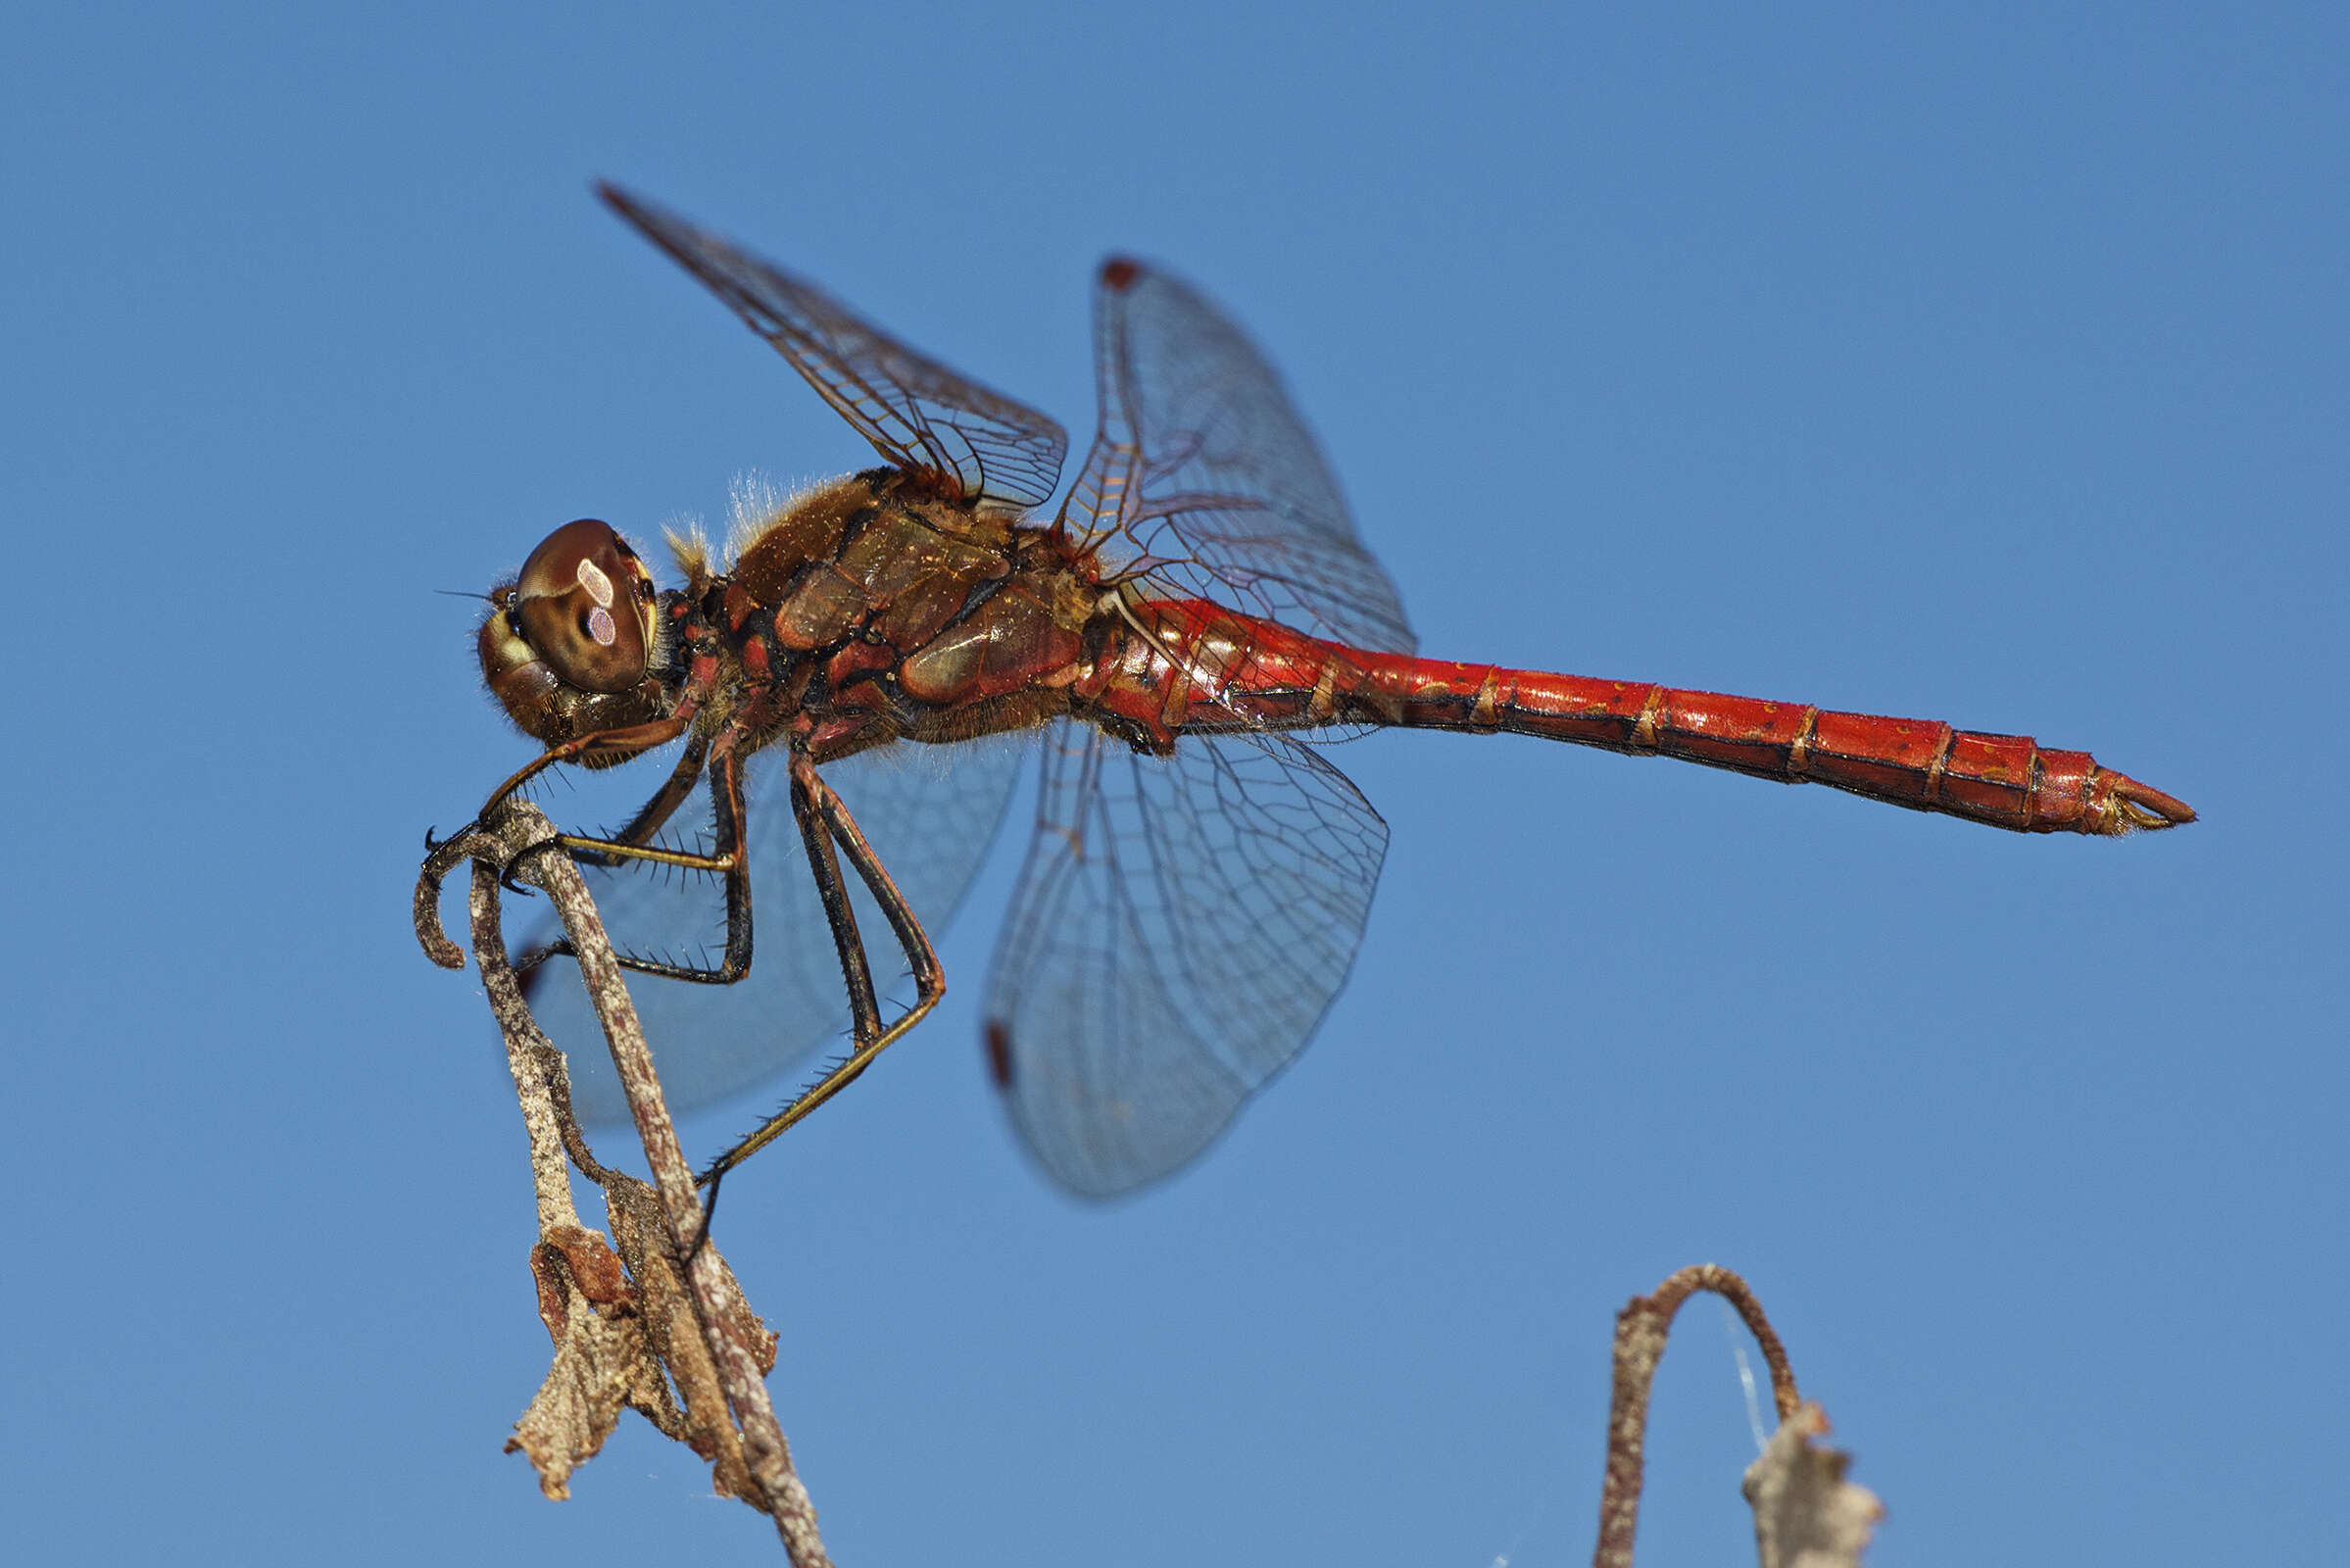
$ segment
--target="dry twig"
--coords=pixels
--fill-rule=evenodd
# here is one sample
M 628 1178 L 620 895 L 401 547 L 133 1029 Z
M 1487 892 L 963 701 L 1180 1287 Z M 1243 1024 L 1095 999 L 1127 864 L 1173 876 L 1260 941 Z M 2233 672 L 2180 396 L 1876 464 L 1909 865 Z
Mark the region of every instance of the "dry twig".
M 1645 1427 L 1650 1391 L 1674 1316 L 1690 1294 L 1709 1290 L 1729 1301 L 1754 1335 L 1769 1370 L 1781 1428 L 1746 1476 L 1743 1489 L 1756 1513 L 1757 1544 L 1764 1568 L 1824 1568 L 1856 1562 L 1882 1508 L 1869 1493 L 1841 1481 L 1846 1456 L 1810 1446 L 1809 1438 L 1828 1427 L 1819 1406 L 1800 1402 L 1788 1358 L 1759 1302 L 1740 1275 L 1709 1263 L 1678 1270 L 1647 1297 L 1635 1298 L 1617 1316 L 1607 1447 L 1595 1568 L 1630 1568 L 1642 1482 Z
M 487 824 L 430 849 L 414 903 L 417 935 L 429 957 L 446 967 L 463 967 L 463 953 L 440 929 L 437 897 L 446 875 L 466 858 L 474 862 L 469 907 L 475 955 L 504 1036 L 530 1145 L 540 1238 L 530 1256 L 541 1315 L 557 1347 L 554 1365 L 509 1445 L 529 1455 L 550 1497 L 565 1496 L 569 1473 L 599 1450 L 624 1409 L 631 1408 L 712 1463 L 713 1486 L 771 1516 L 795 1568 L 829 1568 L 810 1502 L 767 1398 L 763 1378 L 773 1364 L 776 1341 L 748 1305 L 716 1248 L 702 1241 L 704 1211 L 673 1131 L 619 964 L 575 865 L 554 843 L 554 828 L 534 807 L 512 802 Z M 497 895 L 507 878 L 530 882 L 553 900 L 605 1030 L 655 1180 L 652 1188 L 596 1162 L 572 1119 L 564 1058 L 532 1020 L 506 956 Z M 616 1250 L 578 1223 L 565 1159 L 604 1189 Z

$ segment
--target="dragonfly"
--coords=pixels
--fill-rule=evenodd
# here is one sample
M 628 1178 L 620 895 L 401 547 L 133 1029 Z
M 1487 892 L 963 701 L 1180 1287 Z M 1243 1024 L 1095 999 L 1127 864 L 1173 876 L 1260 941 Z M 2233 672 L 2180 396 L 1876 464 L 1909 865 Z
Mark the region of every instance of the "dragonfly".
M 1029 848 L 998 943 L 982 1010 L 986 1063 L 1015 1130 L 1044 1172 L 1073 1194 L 1112 1197 L 1165 1176 L 1197 1156 L 1315 1033 L 1357 954 L 1389 837 L 1379 813 L 1321 751 L 1328 741 L 1386 726 L 1516 734 L 1802 782 L 2019 832 L 2119 835 L 2193 821 L 2190 807 L 2075 752 L 1934 721 L 1419 657 L 1395 586 L 1361 542 L 1327 463 L 1266 358 L 1211 302 L 1160 269 L 1121 257 L 1102 265 L 1093 301 L 1099 434 L 1056 509 L 1067 436 L 1054 420 L 903 345 L 803 279 L 642 198 L 604 184 L 601 199 L 765 338 L 883 462 L 789 494 L 740 488 L 727 542 L 670 533 L 681 587 L 661 589 L 637 550 L 597 518 L 557 527 L 490 596 L 477 649 L 490 693 L 542 754 L 499 786 L 482 813 L 559 765 L 597 771 L 677 748 L 665 778 L 616 831 L 562 835 L 624 949 L 672 1109 L 716 1102 L 766 1079 L 848 1022 L 847 1053 L 702 1174 L 711 1183 L 828 1101 L 939 1004 L 945 975 L 930 935 L 963 899 L 1030 754 L 1041 777 Z M 523 955 L 532 1006 L 559 1043 L 593 1040 L 592 1014 L 559 935 Z M 574 1050 L 575 1097 L 591 1121 L 626 1115 L 599 1053 Z

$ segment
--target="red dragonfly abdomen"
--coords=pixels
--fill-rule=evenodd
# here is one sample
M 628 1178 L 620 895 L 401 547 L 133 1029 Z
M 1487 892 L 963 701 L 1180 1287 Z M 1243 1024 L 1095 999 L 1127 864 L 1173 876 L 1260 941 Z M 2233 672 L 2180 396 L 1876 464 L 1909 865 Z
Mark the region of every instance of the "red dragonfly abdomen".
M 2184 803 L 2098 763 L 2087 753 L 2043 748 L 2028 737 L 1958 730 L 1946 722 L 1828 710 L 1809 705 L 1371 652 L 1310 638 L 1281 625 L 1194 602 L 1158 602 L 1145 607 L 1159 651 L 1129 662 L 1107 706 L 1152 703 L 1169 729 L 1230 728 L 1236 719 L 1283 728 L 1356 723 L 1523 734 L 1640 755 L 1661 755 L 1787 782 L 1817 782 L 1885 802 L 2026 832 L 2068 831 L 2107 835 L 2180 825 L 2196 815 Z M 1171 681 L 1165 652 L 1190 673 Z
M 1690 760 L 1788 782 L 1818 782 L 1900 806 L 1946 813 L 2017 831 L 2116 834 L 2190 822 L 2195 812 L 2179 801 L 2097 763 L 2088 753 L 2042 748 L 2029 737 L 1958 730 L 1946 722 L 1824 710 L 1813 706 L 1633 683 L 1390 656 L 1353 656 L 1366 708 L 1394 704 L 1394 715 L 1381 721 L 1411 726 L 1509 732 Z

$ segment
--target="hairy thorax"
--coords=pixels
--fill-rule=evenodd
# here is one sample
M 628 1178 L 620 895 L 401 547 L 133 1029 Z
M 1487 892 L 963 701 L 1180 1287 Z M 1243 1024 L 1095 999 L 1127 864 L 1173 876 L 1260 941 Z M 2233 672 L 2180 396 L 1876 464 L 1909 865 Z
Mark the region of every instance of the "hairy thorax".
M 684 692 L 701 692 L 704 724 L 737 720 L 750 746 L 787 732 L 818 761 L 901 739 L 936 744 L 1029 725 L 1069 710 L 1071 690 L 1090 668 L 1088 624 L 1103 596 L 1089 567 L 1051 530 L 1023 523 L 1020 514 L 942 498 L 918 476 L 880 468 L 827 483 L 787 502 L 742 545 L 730 570 L 713 572 L 698 545 L 680 544 L 677 553 L 689 586 L 666 607 L 675 632 L 672 666 Z

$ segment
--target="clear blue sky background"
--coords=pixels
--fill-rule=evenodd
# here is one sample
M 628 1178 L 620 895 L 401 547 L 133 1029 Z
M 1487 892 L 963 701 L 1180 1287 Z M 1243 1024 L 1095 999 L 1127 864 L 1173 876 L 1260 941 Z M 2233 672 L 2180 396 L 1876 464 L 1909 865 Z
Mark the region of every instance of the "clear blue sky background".
M 1393 15 L 1214 2 L 1151 8 L 406 7 L 364 24 L 312 7 L 51 8 L 14 18 L 0 73 L 0 499 L 16 594 L 1 941 L 11 1215 L 0 1312 L 0 1504 L 23 1561 L 764 1560 L 772 1539 L 681 1451 L 630 1427 L 559 1507 L 499 1446 L 545 1365 L 524 1264 L 531 1215 L 521 1135 L 474 979 L 429 968 L 407 930 L 418 845 L 529 754 L 479 693 L 465 602 L 559 520 L 594 513 L 646 536 L 754 466 L 789 479 L 869 461 L 781 363 L 586 194 L 617 176 L 819 278 L 910 340 L 1089 431 L 1088 270 L 1111 247 L 1164 259 L 1225 301 L 1286 369 L 1431 652 L 1927 716 L 2085 748 L 2204 809 L 2191 830 L 2124 844 L 2030 839 L 1697 769 L 1500 739 L 1376 737 L 1338 754 L 1395 830 L 1363 959 L 1315 1045 L 1201 1165 L 1130 1203 L 1079 1207 L 1025 1167 L 984 1088 L 974 1012 L 1012 843 L 943 949 L 956 989 L 935 1023 L 728 1190 L 723 1239 L 787 1346 L 772 1388 L 844 1563 L 1540 1565 L 1589 1556 L 1614 1308 L 1682 1263 L 1745 1271 L 1891 1516 L 1879 1563 L 2341 1561 L 2350 1400 L 2343 1370 L 2343 525 L 2350 29 L 2335 7 L 1684 11 L 1628 22 L 1550 5 Z M 1689 1316 L 1662 1375 L 1642 1563 L 1721 1563 L 1750 1550 L 1735 1482 L 1753 1449 L 1728 1337 L 1710 1306 Z M 707 1152 L 758 1103 L 689 1126 Z

